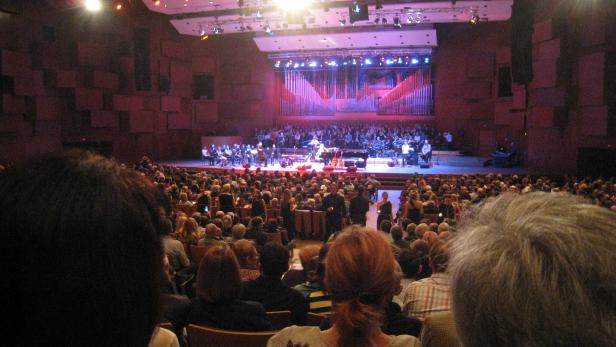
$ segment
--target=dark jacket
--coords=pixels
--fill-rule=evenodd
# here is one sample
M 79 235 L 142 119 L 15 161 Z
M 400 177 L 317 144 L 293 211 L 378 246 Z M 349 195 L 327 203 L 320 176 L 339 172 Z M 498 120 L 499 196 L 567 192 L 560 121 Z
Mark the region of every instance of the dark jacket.
M 306 300 L 300 292 L 288 287 L 278 278 L 271 278 L 262 276 L 255 280 L 244 283 L 242 299 L 247 300 L 256 301 L 262 304 L 267 311 L 274 311 L 287 310 L 291 311 L 291 319 L 294 324 L 302 325 L 305 323 L 308 307 Z
M 183 325 L 193 324 L 200 325 L 227 330 L 240 331 L 267 331 L 272 330 L 271 324 L 265 310 L 262 305 L 257 302 L 243 301 L 237 300 L 232 302 L 211 304 L 206 302 L 199 298 L 196 298 L 191 301 L 187 311 Z

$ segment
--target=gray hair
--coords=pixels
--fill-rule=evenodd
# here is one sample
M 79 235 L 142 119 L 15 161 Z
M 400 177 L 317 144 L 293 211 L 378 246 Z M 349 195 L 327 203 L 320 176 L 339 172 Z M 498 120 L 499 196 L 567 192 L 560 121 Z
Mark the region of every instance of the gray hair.
M 233 225 L 231 230 L 232 236 L 235 239 L 243 239 L 246 232 L 246 228 L 243 223 L 239 223 L 234 225 Z
M 454 315 L 462 343 L 465 347 L 482 346 L 611 346 L 616 340 L 616 213 L 587 203 L 569 194 L 536 192 L 522 196 L 510 193 L 489 200 L 471 217 L 463 221 L 460 231 L 452 241 L 450 265 Z

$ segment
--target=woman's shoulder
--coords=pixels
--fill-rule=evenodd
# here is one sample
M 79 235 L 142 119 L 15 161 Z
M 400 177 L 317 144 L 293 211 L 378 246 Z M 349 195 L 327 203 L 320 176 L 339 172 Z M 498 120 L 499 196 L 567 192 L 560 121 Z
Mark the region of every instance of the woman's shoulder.
M 268 342 L 267 346 L 270 347 L 278 347 L 276 346 L 286 347 L 290 345 L 293 346 L 327 347 L 326 343 L 323 339 L 319 328 L 311 326 L 292 326 L 283 329 L 271 338 Z

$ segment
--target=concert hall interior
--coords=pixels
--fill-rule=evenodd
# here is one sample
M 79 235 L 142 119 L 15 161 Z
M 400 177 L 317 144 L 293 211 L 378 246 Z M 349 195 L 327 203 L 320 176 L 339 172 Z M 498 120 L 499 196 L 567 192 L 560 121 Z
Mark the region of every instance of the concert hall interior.
M 0 0 L 0 231 L 4 237 L 4 301 L 9 337 L 18 346 L 254 347 L 418 347 L 616 346 L 616 0 Z
M 450 160 L 455 167 L 513 166 L 536 173 L 596 173 L 613 169 L 616 123 L 615 108 L 614 28 L 608 24 L 614 2 L 569 0 L 515 1 L 285 1 L 125 0 L 119 1 L 39 0 L 23 2 L 1 1 L 2 98 L 0 123 L 1 161 L 12 161 L 63 148 L 89 148 L 124 161 L 134 161 L 144 154 L 158 161 L 200 160 L 202 144 L 257 144 L 256 132 L 271 132 L 289 126 L 310 129 L 348 126 L 352 134 L 377 126 L 399 129 L 356 144 L 357 149 L 369 149 L 385 169 L 393 157 L 400 167 L 402 144 L 413 137 L 412 128 L 419 125 L 429 130 L 432 141 L 450 137 L 450 146 L 435 146 L 434 151 L 448 150 L 437 163 L 444 168 Z M 514 143 L 515 161 L 498 158 L 497 145 L 507 152 Z M 307 160 L 311 150 L 305 148 L 312 135 L 306 134 L 296 146 Z M 89 11 L 85 4 L 101 4 L 100 11 Z M 325 147 L 345 148 L 330 141 Z M 278 145 L 277 156 L 286 152 Z

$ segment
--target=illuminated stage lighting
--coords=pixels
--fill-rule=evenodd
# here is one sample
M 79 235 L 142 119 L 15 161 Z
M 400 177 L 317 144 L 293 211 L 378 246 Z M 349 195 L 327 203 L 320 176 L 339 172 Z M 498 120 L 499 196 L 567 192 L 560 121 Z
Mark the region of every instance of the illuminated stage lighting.
M 429 58 L 431 57 L 424 57 L 424 63 L 426 64 L 430 64 L 431 59 Z
M 476 16 L 478 15 L 473 13 L 470 19 L 469 20 L 469 24 L 474 25 L 476 25 L 480 20 L 479 16 Z
M 414 65 L 420 64 L 419 63 L 419 59 L 417 58 L 412 58 L 411 60 L 411 64 Z
M 366 66 L 367 65 L 372 65 L 372 60 L 368 58 L 366 58 L 364 62 Z
M 102 4 L 100 0 L 85 0 L 84 3 L 85 9 L 91 12 L 97 12 L 101 10 L 102 8 Z
M 161 2 L 160 0 L 154 0 L 153 3 L 155 6 L 160 6 Z
M 124 10 L 124 4 L 120 2 L 117 2 L 114 7 L 116 11 L 120 11 Z
M 276 0 L 275 2 L 276 4 L 281 10 L 289 12 L 293 12 L 302 11 L 307 9 L 315 2 L 312 0 Z

